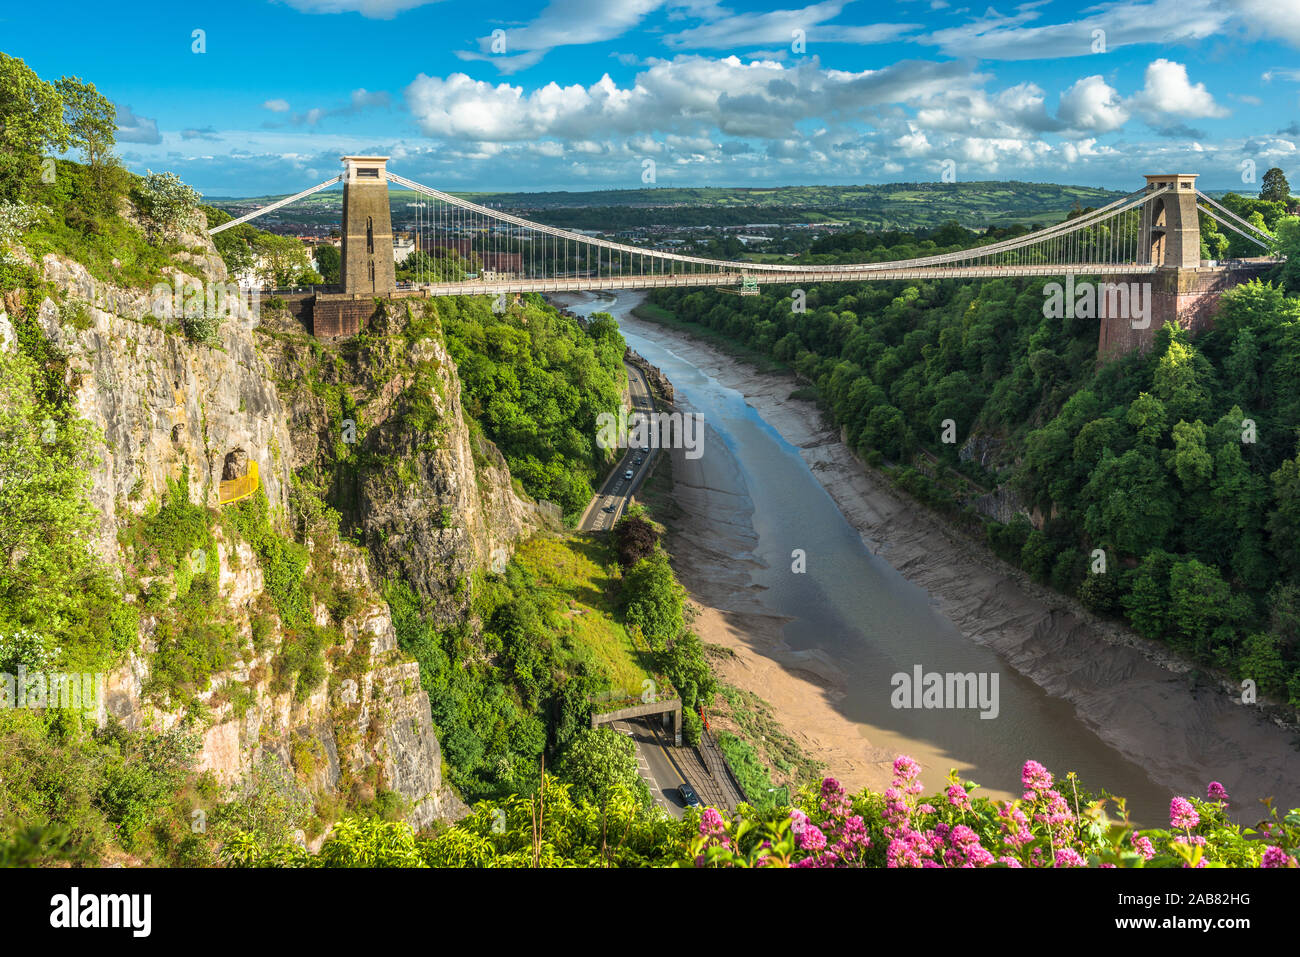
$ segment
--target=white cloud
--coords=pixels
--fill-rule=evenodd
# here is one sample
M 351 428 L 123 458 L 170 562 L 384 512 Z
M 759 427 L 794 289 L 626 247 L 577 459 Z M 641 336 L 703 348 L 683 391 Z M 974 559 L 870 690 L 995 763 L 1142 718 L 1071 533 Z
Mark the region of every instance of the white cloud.
M 280 113 L 281 112 L 287 112 L 290 108 L 290 104 L 284 99 L 279 98 L 267 100 L 263 104 L 263 108 L 272 112 Z
M 1167 46 L 1200 40 L 1221 34 L 1234 15 L 1218 0 L 1113 0 L 1088 8 L 1089 16 L 1064 22 L 1040 25 L 1042 3 L 1021 4 L 1013 15 L 1002 15 L 990 7 L 979 17 L 966 24 L 934 31 L 917 39 L 922 43 L 936 45 L 949 55 L 1008 60 L 1045 59 L 1095 55 L 1098 29 L 1106 51 L 1133 44 L 1157 44 Z M 1260 0 L 1277 5 L 1278 0 Z
M 1145 86 L 1130 101 L 1133 108 L 1154 126 L 1166 126 L 1170 117 L 1197 118 L 1221 118 L 1229 115 L 1229 111 L 1217 104 L 1203 83 L 1191 84 L 1185 65 L 1162 58 L 1148 65 L 1145 76 Z
M 788 138 L 805 119 L 830 114 L 845 122 L 866 117 L 877 107 L 896 102 L 918 102 L 975 80 L 967 64 L 904 61 L 879 70 L 858 73 L 822 69 L 815 58 L 790 66 L 774 61 L 741 61 L 737 56 L 718 59 L 682 54 L 673 60 L 657 60 L 638 74 L 630 86 L 619 86 L 607 75 L 590 86 L 549 84 L 526 92 L 523 86 L 486 83 L 457 72 L 445 78 L 421 75 L 405 89 L 406 104 L 427 135 L 460 139 L 518 141 L 547 137 L 588 140 L 602 136 L 671 132 L 695 135 L 702 133 L 769 139 Z
M 664 0 L 552 0 L 534 20 L 522 26 L 505 28 L 502 36 L 491 34 L 478 38 L 479 51 L 455 51 L 459 59 L 491 62 L 501 73 L 510 74 L 536 64 L 551 50 L 558 47 L 596 43 L 615 39 L 640 23 L 645 16 L 664 5 Z M 503 39 L 505 49 L 498 53 L 492 47 Z
M 1130 114 L 1118 92 L 1098 74 L 1080 79 L 1061 95 L 1058 117 L 1068 127 L 1075 130 L 1085 130 L 1103 133 L 1118 129 L 1126 123 Z
M 1300 6 L 1290 0 L 1228 0 L 1229 5 L 1239 10 L 1242 22 L 1251 34 L 1269 39 L 1281 39 L 1292 46 L 1300 48 Z
M 328 118 L 353 115 L 372 107 L 388 107 L 391 101 L 389 94 L 383 91 L 371 92 L 362 87 L 352 92 L 347 103 L 328 108 L 313 108 L 302 113 L 295 114 L 290 118 L 295 125 L 317 126 L 321 121 Z
M 120 143 L 157 144 L 162 143 L 156 120 L 135 115 L 129 106 L 115 104 L 117 128 L 115 139 Z
M 920 29 L 920 24 L 905 24 L 833 25 L 826 22 L 837 17 L 852 0 L 824 0 L 818 3 L 799 9 L 725 15 L 710 20 L 700 25 L 664 36 L 664 43 L 670 47 L 696 49 L 732 49 L 769 44 L 788 47 L 793 41 L 796 31 L 801 31 L 807 43 L 841 43 L 872 44 L 892 41 L 907 33 Z

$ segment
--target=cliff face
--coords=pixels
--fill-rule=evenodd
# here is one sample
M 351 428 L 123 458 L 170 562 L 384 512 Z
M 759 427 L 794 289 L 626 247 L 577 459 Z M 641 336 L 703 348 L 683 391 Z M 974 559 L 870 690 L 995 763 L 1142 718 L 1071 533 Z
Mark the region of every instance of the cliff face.
M 492 445 L 472 435 L 461 414 L 459 381 L 435 323 L 423 334 L 407 335 L 403 321 L 380 314 L 371 333 L 339 347 L 325 346 L 300 331 L 274 333 L 243 305 L 225 320 L 213 345 L 198 345 L 157 314 L 156 295 L 99 283 L 76 263 L 50 254 L 39 265 L 56 292 L 39 304 L 40 328 L 68 360 L 66 380 L 81 415 L 100 428 L 103 442 L 90 496 L 101 517 L 97 548 L 114 567 L 130 564 L 118 533 L 165 494 L 168 481 L 187 476 L 190 499 L 219 515 L 218 486 L 232 465 L 255 461 L 273 521 L 288 532 L 295 471 L 322 478 L 344 517 L 343 528 L 368 544 L 368 552 L 342 540 L 307 542 L 312 557 L 306 573 L 319 573 L 355 597 L 343 617 L 313 597 L 309 616 L 336 638 L 324 653 L 326 679 L 306 697 L 276 683 L 277 662 L 295 636 L 269 608 L 266 570 L 249 544 L 214 528 L 220 576 L 212 617 L 234 625 L 244 644 L 235 661 L 184 705 L 148 692 L 159 616 L 142 609 L 140 648 L 108 681 L 106 711 L 129 728 L 168 727 L 197 716 L 203 737 L 198 766 L 234 784 L 269 754 L 290 767 L 307 790 L 363 803 L 383 790 L 401 794 L 416 827 L 465 814 L 464 805 L 442 782 L 440 749 L 416 664 L 403 654 L 376 582 L 396 575 L 407 578 L 449 622 L 464 614 L 470 600 L 466 582 L 475 569 L 504 563 L 518 538 L 559 516 L 516 495 L 505 463 Z M 204 279 L 176 272 L 177 285 L 225 282 L 225 266 L 197 224 L 183 234 L 186 264 Z M 345 428 L 342 405 L 359 426 L 355 439 Z M 254 618 L 270 621 L 269 634 L 255 636 Z
M 469 427 L 463 415 L 460 381 L 431 306 L 416 301 L 379 306 L 365 335 L 340 347 L 325 347 L 280 316 L 270 316 L 268 326 L 282 331 L 261 333 L 261 344 L 287 405 L 294 438 L 293 468 L 315 470 L 330 487 L 332 504 L 343 513 L 345 524 L 365 543 L 377 576 L 406 579 L 435 608 L 438 618 L 446 623 L 464 616 L 469 606 L 468 578 L 475 569 L 504 567 L 516 541 L 536 527 L 559 527 L 560 512 L 549 504 L 530 502 L 515 493 L 504 458 L 490 442 Z

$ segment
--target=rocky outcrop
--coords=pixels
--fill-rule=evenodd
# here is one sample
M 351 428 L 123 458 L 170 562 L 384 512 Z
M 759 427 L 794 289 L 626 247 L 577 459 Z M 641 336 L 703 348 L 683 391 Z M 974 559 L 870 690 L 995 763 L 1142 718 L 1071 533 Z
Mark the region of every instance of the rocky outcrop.
M 560 514 L 556 506 L 531 501 L 515 491 L 505 460 L 495 446 L 466 423 L 456 366 L 447 350 L 435 317 L 418 303 L 390 304 L 379 312 L 363 342 L 342 347 L 326 346 L 303 333 L 262 336 L 260 344 L 281 385 L 294 440 L 293 468 L 315 468 L 330 485 L 332 503 L 365 543 L 378 576 L 405 578 L 430 603 L 439 619 L 447 623 L 465 616 L 470 602 L 469 577 L 476 568 L 503 568 L 517 541 L 539 528 L 559 528 Z M 417 320 L 420 334 L 410 334 L 411 320 Z
M 142 613 L 140 647 L 109 679 L 104 715 L 133 728 L 169 728 L 196 717 L 202 736 L 199 765 L 227 783 L 237 782 L 268 754 L 288 765 L 307 789 L 364 801 L 385 790 L 401 795 L 416 827 L 465 814 L 466 808 L 442 780 L 441 751 L 417 665 L 399 649 L 393 624 L 374 582 L 399 574 L 411 582 L 447 622 L 465 615 L 469 602 L 468 579 L 476 568 L 504 565 L 516 541 L 536 528 L 559 525 L 559 510 L 517 494 L 500 452 L 468 426 L 461 404 L 459 378 L 434 321 L 426 334 L 406 335 L 407 315 L 386 316 L 371 334 L 338 346 L 321 344 L 304 333 L 261 330 L 258 310 L 237 302 L 208 346 L 190 341 L 175 318 L 159 315 L 157 291 L 122 288 L 97 279 L 75 262 L 50 254 L 38 264 L 55 292 L 38 304 L 39 327 L 67 360 L 66 382 L 79 412 L 103 437 L 89 495 L 101 516 L 97 547 L 115 566 L 120 561 L 118 531 L 166 493 L 168 481 L 187 477 L 190 500 L 218 508 L 218 486 L 233 462 L 255 461 L 273 515 L 281 522 L 291 513 L 290 491 L 296 470 L 325 477 L 351 527 L 368 545 L 366 552 L 339 541 L 313 551 L 313 561 L 330 561 L 330 577 L 361 597 L 360 606 L 337 625 L 319 602 L 312 610 L 318 624 L 341 637 L 326 653 L 327 679 L 303 701 L 274 685 L 275 662 L 287 639 L 279 618 L 256 654 L 251 641 L 253 607 L 267 604 L 263 571 L 247 543 L 226 540 L 216 528 L 221 566 L 218 615 L 235 623 L 247 644 L 239 662 L 223 671 L 186 708 L 147 696 L 157 619 Z M 225 283 L 225 268 L 207 236 L 194 228 L 172 237 L 188 248 L 167 280 L 182 293 Z M 355 448 L 343 437 L 340 401 L 345 394 L 358 426 Z
M 91 495 L 101 519 L 101 549 L 110 557 L 115 551 L 118 520 L 126 512 L 138 513 L 164 493 L 168 482 L 187 474 L 191 500 L 215 506 L 228 455 L 243 455 L 257 463 L 261 483 L 273 507 L 286 507 L 292 443 L 280 397 L 253 345 L 254 316 L 241 304 L 221 326 L 217 345 L 198 345 L 152 316 L 151 293 L 120 289 L 94 279 L 81 265 L 50 255 L 43 262 L 45 277 L 63 293 L 62 303 L 47 297 L 39 306 L 39 322 L 46 336 L 68 358 L 67 381 L 76 398 L 79 414 L 101 430 L 104 444 Z M 205 280 L 177 273 L 173 284 L 191 288 Z M 69 303 L 76 313 L 75 321 L 68 320 Z

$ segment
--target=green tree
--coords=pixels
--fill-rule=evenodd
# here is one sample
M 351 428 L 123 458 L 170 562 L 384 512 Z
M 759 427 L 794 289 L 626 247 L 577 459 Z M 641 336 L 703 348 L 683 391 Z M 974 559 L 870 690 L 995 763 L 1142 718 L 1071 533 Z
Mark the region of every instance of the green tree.
M 639 627 L 653 649 L 661 651 L 680 634 L 684 627 L 684 591 L 674 576 L 666 554 L 660 549 L 631 568 L 624 578 L 622 593 L 626 623 Z
M 314 253 L 314 260 L 316 269 L 322 277 L 324 283 L 334 285 L 341 283 L 341 256 L 339 248 L 327 243 L 315 246 Z
M 573 798 L 602 806 L 614 790 L 619 787 L 635 790 L 641 785 L 635 755 L 635 745 L 631 738 L 610 728 L 583 729 L 570 741 L 557 766 L 557 774 L 570 785 Z
M 1261 181 L 1260 199 L 1268 201 L 1287 203 L 1290 199 L 1290 187 L 1283 171 L 1279 168 L 1274 167 L 1269 169 L 1264 175 Z
M 55 86 L 44 81 L 21 60 L 0 53 L 0 143 L 9 154 L 39 154 L 49 147 L 61 151 L 68 147 L 71 134 L 64 121 L 61 96 Z
M 82 151 L 88 164 L 94 168 L 101 163 L 115 142 L 116 122 L 116 110 L 111 101 L 97 91 L 94 85 L 83 81 L 77 77 L 64 77 L 54 84 L 63 101 L 65 123 L 69 133 L 70 144 Z

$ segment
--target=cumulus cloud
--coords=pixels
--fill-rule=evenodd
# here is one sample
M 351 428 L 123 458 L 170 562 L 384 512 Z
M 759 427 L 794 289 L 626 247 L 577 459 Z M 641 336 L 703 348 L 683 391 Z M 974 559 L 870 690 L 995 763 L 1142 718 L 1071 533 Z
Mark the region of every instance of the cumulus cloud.
M 1148 65 L 1145 76 L 1145 86 L 1131 100 L 1132 107 L 1154 126 L 1165 127 L 1169 125 L 1167 118 L 1171 116 L 1186 118 L 1221 118 L 1229 115 L 1229 111 L 1217 104 L 1203 83 L 1191 84 L 1186 65 L 1161 58 Z
M 1062 94 L 1057 117 L 1068 127 L 1075 130 L 1103 133 L 1121 128 L 1129 118 L 1130 114 L 1117 90 L 1112 87 L 1098 74 L 1080 79 Z
M 580 139 L 650 132 L 698 133 L 704 129 L 733 137 L 789 138 L 807 118 L 829 114 L 843 121 L 865 118 L 874 107 L 897 102 L 918 102 L 975 79 L 968 64 L 957 62 L 902 61 L 879 70 L 852 72 L 822 69 L 815 58 L 790 66 L 774 61 L 743 61 L 736 56 L 719 59 L 684 54 L 672 60 L 656 61 L 623 87 L 606 75 L 590 86 L 548 84 L 528 92 L 521 86 L 475 80 L 460 72 L 444 78 L 421 75 L 405 89 L 406 104 L 426 135 L 481 141 L 522 141 L 545 137 Z
M 275 113 L 287 112 L 290 108 L 290 104 L 284 99 L 279 98 L 267 100 L 263 104 L 263 108 Z
M 115 104 L 117 125 L 116 138 L 118 142 L 136 143 L 156 145 L 162 142 L 156 120 L 135 115 L 129 106 Z

